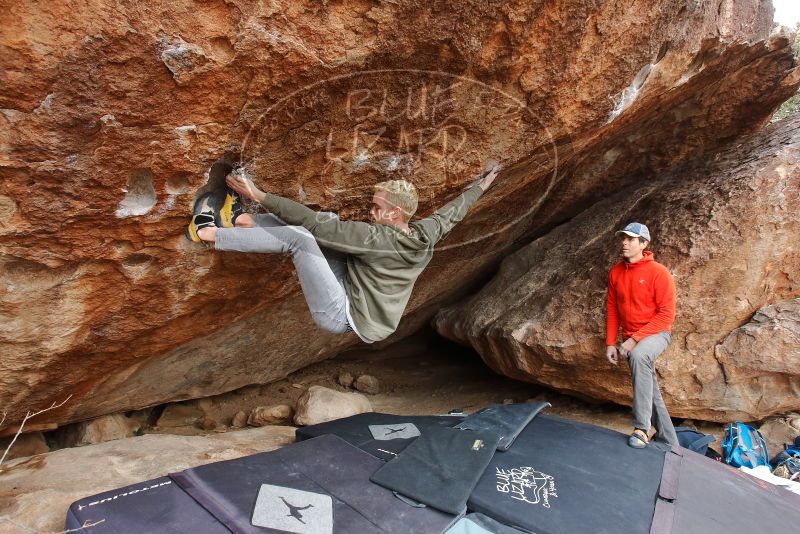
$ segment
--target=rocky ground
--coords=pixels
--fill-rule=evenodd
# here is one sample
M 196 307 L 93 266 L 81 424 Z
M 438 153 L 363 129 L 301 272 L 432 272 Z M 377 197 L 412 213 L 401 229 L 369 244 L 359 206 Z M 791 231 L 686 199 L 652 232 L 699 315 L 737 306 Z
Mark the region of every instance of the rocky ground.
M 470 412 L 492 403 L 548 400 L 553 406 L 547 413 L 604 426 L 626 433 L 629 429 L 629 409 L 615 405 L 594 403 L 567 396 L 539 386 L 516 381 L 491 373 L 473 351 L 430 335 L 428 331 L 378 352 L 365 350 L 353 351 L 295 372 L 283 380 L 262 386 L 254 385 L 216 397 L 159 406 L 152 409 L 101 418 L 93 422 L 76 424 L 42 435 L 27 435 L 25 443 L 48 443 L 53 452 L 43 453 L 49 446 L 26 450 L 22 441 L 13 447 L 16 455 L 39 451 L 37 455 L 8 460 L 0 469 L 0 509 L 6 510 L 0 533 L 59 531 L 69 504 L 79 498 L 193 466 L 269 450 L 292 442 L 294 432 L 290 415 L 278 409 L 276 423 L 256 428 L 234 420 L 241 411 L 246 419 L 259 407 L 288 407 L 293 411 L 305 391 L 316 385 L 343 393 L 355 390 L 339 383 L 349 375 L 352 381 L 367 374 L 377 380 L 362 380 L 361 389 L 378 393 L 364 393 L 374 411 L 401 414 L 441 414 L 457 408 Z M 779 450 L 780 444 L 800 433 L 800 419 L 790 416 L 766 420 L 760 424 L 772 451 Z M 714 445 L 718 450 L 723 430 L 721 424 L 686 421 L 676 421 L 718 436 Z M 95 441 L 87 446 L 66 446 Z

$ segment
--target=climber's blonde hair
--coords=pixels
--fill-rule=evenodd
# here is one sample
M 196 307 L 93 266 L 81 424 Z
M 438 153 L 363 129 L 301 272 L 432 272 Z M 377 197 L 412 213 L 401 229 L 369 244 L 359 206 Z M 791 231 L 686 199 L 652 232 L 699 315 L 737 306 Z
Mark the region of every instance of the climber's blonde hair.
M 409 221 L 416 211 L 418 206 L 418 194 L 414 185 L 408 181 L 402 180 L 391 180 L 377 183 L 374 187 L 375 192 L 384 192 L 386 200 L 390 205 L 400 208 L 405 222 Z

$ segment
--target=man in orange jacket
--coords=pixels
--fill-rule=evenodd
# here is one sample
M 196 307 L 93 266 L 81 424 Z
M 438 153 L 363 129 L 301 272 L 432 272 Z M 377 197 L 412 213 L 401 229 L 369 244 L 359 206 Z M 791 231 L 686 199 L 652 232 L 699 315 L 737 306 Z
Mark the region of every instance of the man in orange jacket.
M 651 421 L 657 431 L 655 440 L 678 446 L 677 436 L 660 392 L 655 371 L 655 360 L 667 347 L 671 340 L 671 327 L 675 317 L 676 301 L 675 285 L 668 269 L 655 261 L 652 252 L 645 251 L 651 239 L 649 231 L 645 225 L 634 222 L 616 233 L 620 238 L 621 250 L 623 259 L 609 271 L 606 307 L 606 357 L 612 364 L 617 365 L 619 356 L 628 357 L 633 385 L 633 421 L 634 429 L 628 440 L 630 447 L 643 448 L 647 445 Z M 621 325 L 623 343 L 617 348 L 618 330 Z

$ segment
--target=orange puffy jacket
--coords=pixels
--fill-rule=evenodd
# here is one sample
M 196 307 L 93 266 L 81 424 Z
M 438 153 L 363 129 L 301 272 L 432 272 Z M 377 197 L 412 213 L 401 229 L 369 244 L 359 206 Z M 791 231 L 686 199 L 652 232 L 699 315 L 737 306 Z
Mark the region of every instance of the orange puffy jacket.
M 631 337 L 637 342 L 646 337 L 662 331 L 670 331 L 675 318 L 676 302 L 676 293 L 673 279 L 666 267 L 654 261 L 653 252 L 645 251 L 642 259 L 632 264 L 622 260 L 609 271 L 606 307 L 606 346 L 616 345 L 619 326 L 621 325 L 623 340 Z

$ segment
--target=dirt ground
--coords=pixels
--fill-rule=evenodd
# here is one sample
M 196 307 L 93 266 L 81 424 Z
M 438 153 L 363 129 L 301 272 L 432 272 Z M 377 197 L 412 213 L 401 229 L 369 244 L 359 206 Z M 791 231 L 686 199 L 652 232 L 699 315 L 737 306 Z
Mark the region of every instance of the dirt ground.
M 591 403 L 535 385 L 511 380 L 493 373 L 472 350 L 431 335 L 424 334 L 411 337 L 380 351 L 361 349 L 345 353 L 335 358 L 308 367 L 291 374 L 286 379 L 265 385 L 247 387 L 202 401 L 190 401 L 201 406 L 203 412 L 221 425 L 216 431 L 236 431 L 229 426 L 237 411 L 250 412 L 254 407 L 289 403 L 292 407 L 309 386 L 318 385 L 341 391 L 353 390 L 337 383 L 340 373 L 350 373 L 354 378 L 366 373 L 377 378 L 380 385 L 380 393 L 367 396 L 375 411 L 403 415 L 423 415 L 442 414 L 459 409 L 469 413 L 491 404 L 506 402 L 547 401 L 553 405 L 546 413 L 611 428 L 626 433 L 630 431 L 630 409 L 611 404 Z M 201 434 L 209 432 L 195 426 L 165 428 L 151 427 L 143 429 L 145 433 Z M 702 423 L 697 427 L 702 432 L 715 434 L 718 438 L 714 448 L 718 448 L 723 432 L 722 424 Z

